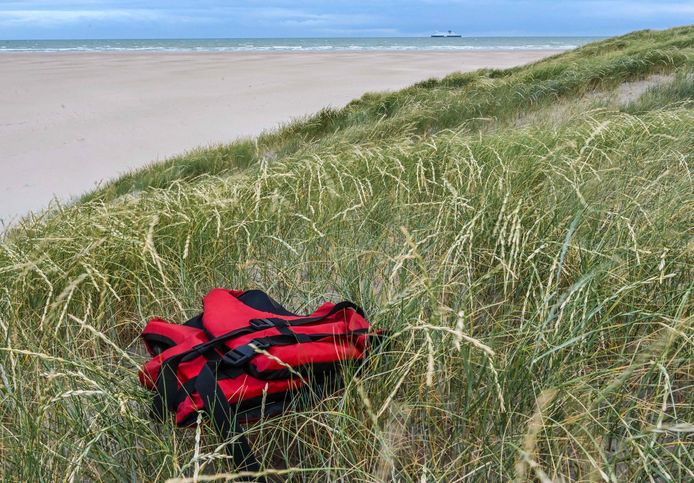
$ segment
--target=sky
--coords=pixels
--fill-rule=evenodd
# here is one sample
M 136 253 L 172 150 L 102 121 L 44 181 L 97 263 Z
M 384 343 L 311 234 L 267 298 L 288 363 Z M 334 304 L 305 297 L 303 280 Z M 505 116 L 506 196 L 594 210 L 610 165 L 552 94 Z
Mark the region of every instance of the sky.
M 694 23 L 694 0 L 493 0 L 484 2 L 467 0 L 333 0 L 327 1 L 305 0 L 196 0 L 0 0 L 0 39 L 181 38 L 411 36 L 426 35 L 436 31 L 452 29 L 466 36 L 545 35 L 608 36 L 646 28 L 658 29 Z

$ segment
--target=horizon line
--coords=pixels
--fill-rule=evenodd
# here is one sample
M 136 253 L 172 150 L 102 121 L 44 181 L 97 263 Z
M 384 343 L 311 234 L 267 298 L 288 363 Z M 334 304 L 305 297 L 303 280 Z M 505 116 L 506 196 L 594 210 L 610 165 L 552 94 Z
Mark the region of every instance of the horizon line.
M 96 37 L 74 38 L 0 38 L 0 41 L 83 41 L 106 40 L 258 40 L 291 39 L 379 39 L 419 38 L 433 38 L 429 35 L 416 35 L 383 36 L 286 36 L 274 37 L 270 36 L 252 37 Z M 571 34 L 553 35 L 543 34 L 541 35 L 463 35 L 457 38 L 465 39 L 484 38 L 551 38 L 564 37 L 587 38 L 599 38 L 623 35 L 624 34 L 609 35 L 611 34 L 597 35 L 587 35 Z

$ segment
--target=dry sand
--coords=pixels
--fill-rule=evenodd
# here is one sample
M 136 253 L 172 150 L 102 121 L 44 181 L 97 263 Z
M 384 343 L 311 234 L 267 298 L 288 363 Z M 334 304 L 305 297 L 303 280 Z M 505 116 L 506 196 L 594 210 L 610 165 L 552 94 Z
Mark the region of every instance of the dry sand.
M 484 67 L 507 67 L 537 60 L 557 51 L 477 51 L 449 53 L 416 52 L 262 53 L 58 53 L 0 54 L 0 220 L 7 223 L 31 210 L 45 208 L 53 199 L 68 200 L 124 172 L 199 146 L 228 142 L 238 137 L 253 135 L 296 117 L 312 113 L 325 106 L 340 106 L 368 91 L 398 89 L 423 79 L 442 76 L 454 71 L 469 71 Z

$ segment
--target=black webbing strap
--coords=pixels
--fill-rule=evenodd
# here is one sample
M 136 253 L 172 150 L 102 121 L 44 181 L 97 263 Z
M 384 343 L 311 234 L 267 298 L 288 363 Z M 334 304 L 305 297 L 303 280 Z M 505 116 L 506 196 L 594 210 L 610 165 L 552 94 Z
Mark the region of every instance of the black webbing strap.
M 314 317 L 305 317 L 289 321 L 278 318 L 251 319 L 248 326 L 237 329 L 197 345 L 186 351 L 171 357 L 162 362 L 156 382 L 156 392 L 153 398 L 152 405 L 153 414 L 159 419 L 163 419 L 166 410 L 175 411 L 182 400 L 177 370 L 180 363 L 202 355 L 229 340 L 243 335 L 273 327 L 277 328 L 282 335 L 269 337 L 252 341 L 256 348 L 264 349 L 273 345 L 285 345 L 308 342 L 332 336 L 334 334 L 314 335 L 297 334 L 290 330 L 288 326 L 299 326 L 319 322 L 345 309 L 351 309 L 363 316 L 363 310 L 354 303 L 348 301 L 344 301 L 337 304 L 325 315 Z M 241 366 L 257 354 L 255 350 L 247 345 L 228 351 L 225 355 L 225 361 L 234 367 Z M 185 323 L 195 327 L 202 324 L 202 314 Z M 265 346 L 265 341 L 269 341 L 270 345 Z
M 178 392 L 178 378 L 176 375 L 177 368 L 184 354 L 180 354 L 167 359 L 163 362 L 160 367 L 156 382 L 156 391 L 152 400 L 152 413 L 158 420 L 163 420 L 166 409 L 171 410 L 175 407 L 174 395 Z
M 217 371 L 219 364 L 218 360 L 206 363 L 197 377 L 195 387 L 202 400 L 204 409 L 208 414 L 217 432 L 226 441 L 234 437 L 234 441 L 226 445 L 227 451 L 232 457 L 237 468 L 241 471 L 247 471 L 256 472 L 260 471 L 260 466 L 247 439 L 243 434 L 243 430 L 237 420 L 234 410 L 227 400 L 222 390 L 218 384 Z M 264 481 L 264 478 L 256 478 L 256 481 Z
M 247 363 L 258 354 L 258 350 L 264 350 L 276 346 L 283 346 L 324 340 L 330 338 L 337 339 L 357 335 L 361 335 L 367 333 L 369 329 L 358 329 L 341 333 L 305 334 L 299 334 L 295 333 L 278 335 L 255 339 L 248 342 L 248 343 L 232 349 L 225 353 L 222 357 L 221 363 L 234 367 L 240 367 Z
M 180 363 L 202 355 L 218 346 L 222 343 L 228 340 L 254 331 L 252 327 L 244 327 L 197 345 L 188 350 L 170 357 L 162 362 L 159 371 L 156 382 L 156 394 L 153 396 L 152 405 L 153 414 L 159 419 L 163 419 L 166 410 L 174 411 L 181 402 L 179 387 L 179 380 L 177 376 L 177 370 Z

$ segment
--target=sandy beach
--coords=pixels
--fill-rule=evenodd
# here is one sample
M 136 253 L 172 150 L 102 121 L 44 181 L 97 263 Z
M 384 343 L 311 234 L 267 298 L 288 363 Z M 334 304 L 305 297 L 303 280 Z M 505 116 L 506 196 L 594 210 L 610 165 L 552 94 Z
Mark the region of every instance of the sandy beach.
M 394 90 L 431 77 L 439 77 L 455 71 L 469 71 L 484 67 L 509 67 L 537 60 L 558 51 L 516 51 L 433 52 L 181 53 L 0 53 L 0 221 L 7 223 L 28 212 L 46 207 L 53 199 L 68 200 L 119 174 L 197 147 L 231 141 L 238 137 L 254 135 L 297 117 L 312 113 L 325 106 L 340 106 L 368 91 Z

